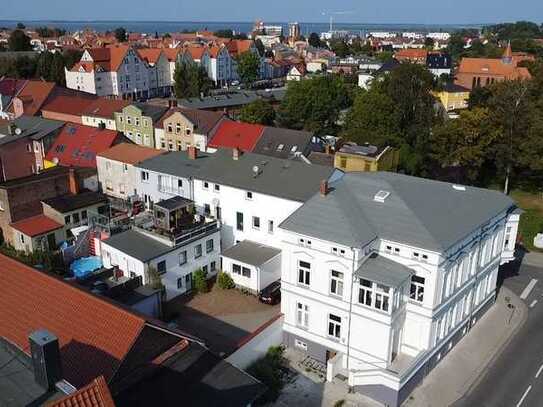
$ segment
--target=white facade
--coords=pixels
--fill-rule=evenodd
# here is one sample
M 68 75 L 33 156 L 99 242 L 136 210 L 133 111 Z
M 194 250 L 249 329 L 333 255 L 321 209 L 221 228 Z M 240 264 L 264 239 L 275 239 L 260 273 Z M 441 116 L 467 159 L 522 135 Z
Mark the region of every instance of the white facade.
M 279 280 L 281 277 L 281 255 L 279 254 L 267 262 L 259 266 L 256 266 L 223 256 L 221 256 L 222 271 L 228 273 L 232 278 L 236 286 L 247 288 L 249 290 L 254 293 L 258 293 L 273 282 Z
M 144 200 L 147 208 L 151 207 L 153 203 L 172 198 L 174 196 L 180 196 L 194 201 L 193 181 L 187 178 L 148 170 L 148 169 L 136 167 L 135 170 L 135 188 L 136 194 Z
M 373 74 L 367 73 L 359 73 L 358 76 L 358 86 L 363 89 L 367 90 L 369 89 L 374 78 Z
M 134 165 L 99 156 L 96 157 L 97 165 L 98 177 L 102 191 L 107 195 L 125 200 L 130 196 L 136 194 L 136 175 L 138 172 Z
M 86 126 L 93 127 L 99 127 L 100 125 L 104 125 L 106 129 L 110 130 L 117 131 L 117 129 L 116 122 L 114 118 L 110 118 L 106 119 L 107 118 L 86 115 L 82 115 L 82 124 Z
M 364 247 L 352 248 L 281 229 L 282 245 L 282 297 L 281 310 L 284 315 L 284 328 L 288 345 L 295 347 L 328 364 L 328 380 L 340 373 L 346 376 L 351 387 L 366 389 L 377 386 L 383 394 L 390 393 L 392 398 L 379 401 L 392 400 L 415 373 L 433 357 L 438 358 L 452 346 L 453 338 L 464 334 L 475 321 L 477 312 L 494 300 L 499 264 L 512 259 L 519 215 L 503 213 L 498 215 L 483 228 L 477 227 L 469 235 L 445 252 L 439 253 L 405 243 L 388 241 L 378 238 Z M 388 287 L 354 273 L 375 254 L 406 267 L 413 273 L 413 277 L 396 287 Z
M 150 266 L 158 270 L 166 290 L 166 300 L 169 300 L 192 289 L 192 274 L 200 268 L 207 272 L 209 278 L 216 275 L 219 265 L 220 241 L 220 234 L 218 228 L 215 233 L 176 247 L 167 253 L 145 262 L 127 254 L 111 246 L 105 241 L 101 241 L 101 255 L 104 267 L 109 268 L 116 266 L 128 277 L 141 276 L 144 284 L 150 284 L 150 278 L 148 272 Z

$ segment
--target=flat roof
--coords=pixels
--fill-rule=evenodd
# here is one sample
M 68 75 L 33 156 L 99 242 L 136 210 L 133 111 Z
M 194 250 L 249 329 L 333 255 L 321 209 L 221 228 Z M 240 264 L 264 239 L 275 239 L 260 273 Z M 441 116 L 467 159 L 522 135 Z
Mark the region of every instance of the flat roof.
M 146 262 L 165 254 L 172 250 L 173 248 L 141 233 L 134 230 L 130 230 L 114 235 L 104 241 L 104 243 L 126 254 L 143 262 Z
M 270 260 L 281 254 L 281 250 L 249 240 L 245 240 L 237 244 L 222 252 L 222 257 L 226 257 L 247 264 L 258 267 L 264 264 Z
M 69 194 L 48 199 L 41 201 L 61 213 L 64 213 L 97 204 L 103 202 L 107 202 L 108 198 L 102 193 L 91 191 L 86 191 L 75 195 Z
M 358 277 L 366 279 L 394 288 L 401 287 L 415 272 L 403 265 L 375 253 L 373 253 L 358 269 L 354 274 Z
M 157 206 L 163 209 L 165 209 L 169 211 L 180 208 L 185 207 L 193 203 L 194 202 L 190 200 L 179 196 L 175 196 L 166 200 L 162 200 L 154 204 L 154 206 Z

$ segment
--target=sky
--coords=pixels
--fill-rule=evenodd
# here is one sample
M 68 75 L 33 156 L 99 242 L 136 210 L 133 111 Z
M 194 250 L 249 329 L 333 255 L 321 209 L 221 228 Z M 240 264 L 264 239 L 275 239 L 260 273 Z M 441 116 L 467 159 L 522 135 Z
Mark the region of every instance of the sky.
M 409 23 L 432 24 L 475 24 L 526 20 L 543 23 L 543 0 L 458 0 L 390 0 L 386 1 L 364 0 L 202 0 L 25 0 L 0 0 L 0 20 L 88 20 L 189 21 L 225 21 L 248 22 L 257 19 L 273 22 L 299 21 L 304 22 L 327 22 L 331 14 L 336 22 L 357 23 Z

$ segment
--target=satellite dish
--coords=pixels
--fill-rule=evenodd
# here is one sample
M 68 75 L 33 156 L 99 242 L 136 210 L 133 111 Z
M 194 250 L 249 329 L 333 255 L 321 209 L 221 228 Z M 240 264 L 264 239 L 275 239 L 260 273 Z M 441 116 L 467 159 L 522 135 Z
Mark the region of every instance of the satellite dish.
M 260 169 L 258 165 L 254 165 L 256 166 L 253 166 L 252 170 L 255 175 L 257 175 L 259 173 Z
M 22 130 L 20 128 L 16 128 L 15 130 L 15 134 L 17 135 L 21 135 L 22 134 Z

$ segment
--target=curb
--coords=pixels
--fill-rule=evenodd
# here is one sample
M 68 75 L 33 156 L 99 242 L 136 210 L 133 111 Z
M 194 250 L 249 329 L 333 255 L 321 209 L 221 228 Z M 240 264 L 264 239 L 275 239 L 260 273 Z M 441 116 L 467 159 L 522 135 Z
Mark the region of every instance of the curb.
M 502 292 L 506 292 L 505 295 L 515 299 L 515 302 L 519 302 L 520 306 L 516 305 L 517 309 L 522 309 L 523 314 L 520 320 L 514 328 L 509 333 L 508 337 L 497 347 L 495 349 L 491 356 L 485 363 L 480 366 L 475 378 L 467 388 L 462 396 L 452 401 L 449 405 L 452 405 L 460 401 L 472 392 L 474 388 L 478 385 L 485 376 L 488 367 L 496 361 L 506 347 L 510 344 L 512 340 L 524 325 L 528 318 L 528 310 L 525 303 L 512 291 L 503 285 L 501 288 Z

